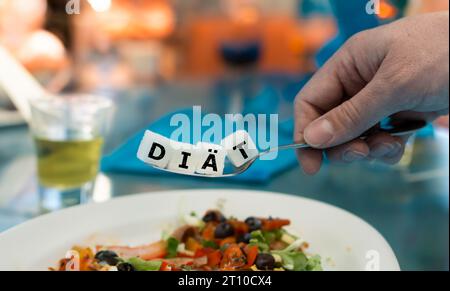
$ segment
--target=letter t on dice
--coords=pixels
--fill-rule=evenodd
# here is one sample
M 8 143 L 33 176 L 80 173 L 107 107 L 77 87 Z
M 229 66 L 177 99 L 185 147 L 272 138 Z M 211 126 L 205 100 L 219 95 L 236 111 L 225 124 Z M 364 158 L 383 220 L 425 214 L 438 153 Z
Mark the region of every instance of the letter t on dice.
M 222 145 L 225 149 L 227 151 L 227 155 L 230 160 L 236 167 L 240 167 L 248 161 L 258 156 L 259 152 L 255 144 L 248 133 L 243 130 L 239 130 L 223 139 L 222 141 Z

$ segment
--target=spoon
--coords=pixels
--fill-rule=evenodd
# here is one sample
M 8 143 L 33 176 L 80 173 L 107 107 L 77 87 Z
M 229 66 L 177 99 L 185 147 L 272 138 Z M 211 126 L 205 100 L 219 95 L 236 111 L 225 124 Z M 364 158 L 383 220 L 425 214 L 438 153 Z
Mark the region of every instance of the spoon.
M 195 173 L 180 173 L 186 175 L 212 178 L 219 178 L 232 177 L 240 174 L 248 170 L 256 160 L 267 154 L 274 152 L 291 149 L 302 149 L 311 148 L 311 146 L 305 143 L 298 144 L 292 144 L 284 145 L 261 152 L 255 157 L 249 160 L 240 167 L 235 167 L 227 159 L 224 174 L 220 175 L 207 175 Z M 378 128 L 373 128 L 361 136 L 360 139 L 365 139 L 370 135 L 367 133 L 384 132 L 394 136 L 404 136 L 412 134 L 426 126 L 428 122 L 421 120 L 406 120 L 390 120 L 389 122 Z M 161 170 L 181 174 L 167 169 L 157 168 Z

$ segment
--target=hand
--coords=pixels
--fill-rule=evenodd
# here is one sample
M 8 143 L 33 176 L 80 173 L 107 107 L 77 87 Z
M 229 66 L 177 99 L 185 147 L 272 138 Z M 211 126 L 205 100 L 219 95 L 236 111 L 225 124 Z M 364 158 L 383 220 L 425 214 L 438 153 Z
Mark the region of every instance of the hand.
M 402 157 L 407 138 L 394 137 L 384 133 L 375 133 L 365 140 L 358 139 L 359 136 L 385 118 L 399 116 L 431 120 L 449 113 L 449 12 L 443 12 L 402 19 L 396 22 L 357 34 L 346 43 L 310 80 L 297 96 L 295 104 L 295 125 L 294 138 L 295 142 L 305 142 L 316 149 L 298 150 L 298 157 L 305 173 L 314 174 L 320 170 L 324 151 L 330 160 L 348 162 L 364 159 L 378 159 L 388 163 L 397 163 Z

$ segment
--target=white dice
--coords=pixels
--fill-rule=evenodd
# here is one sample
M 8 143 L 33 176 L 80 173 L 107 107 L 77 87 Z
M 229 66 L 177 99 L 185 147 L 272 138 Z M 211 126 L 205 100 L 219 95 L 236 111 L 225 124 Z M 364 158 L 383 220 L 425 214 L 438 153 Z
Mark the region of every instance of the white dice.
M 141 142 L 138 150 L 137 157 L 142 161 L 146 163 L 157 167 L 164 168 L 168 165 L 169 161 L 173 155 L 173 150 L 170 139 L 155 133 L 147 130 Z
M 221 144 L 226 151 L 229 159 L 236 167 L 240 167 L 248 161 L 258 156 L 259 152 L 255 144 L 247 132 L 243 130 L 239 130 L 223 139 Z
M 225 162 L 226 152 L 222 146 L 208 143 L 201 142 L 196 145 L 197 150 L 199 151 L 200 161 L 197 166 L 196 173 L 207 175 L 222 175 L 224 170 Z
M 173 155 L 171 158 L 167 167 L 170 171 L 181 173 L 189 173 L 187 174 L 195 173 L 197 165 L 200 161 L 200 151 L 194 146 L 190 144 L 171 141 L 171 145 L 173 149 Z
M 254 142 L 246 131 L 242 130 L 236 132 L 223 139 L 220 145 L 201 142 L 194 146 L 190 144 L 173 141 L 156 133 L 147 130 L 141 142 L 136 156 L 142 161 L 153 166 L 160 168 L 166 168 L 172 172 L 191 174 L 196 173 L 208 176 L 219 176 L 223 174 L 225 165 L 225 158 L 228 157 L 232 164 L 239 168 L 248 161 L 258 156 L 259 153 Z

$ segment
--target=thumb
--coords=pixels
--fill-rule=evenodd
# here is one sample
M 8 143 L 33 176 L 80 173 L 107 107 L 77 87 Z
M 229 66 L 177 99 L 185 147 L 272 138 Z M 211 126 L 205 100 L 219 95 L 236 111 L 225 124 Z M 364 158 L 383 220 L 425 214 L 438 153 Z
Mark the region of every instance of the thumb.
M 383 86 L 377 86 L 378 81 L 373 81 L 356 95 L 328 112 L 308 125 L 304 132 L 304 138 L 307 143 L 315 148 L 327 148 L 336 146 L 345 143 L 354 139 L 376 124 L 384 118 L 396 112 L 395 111 L 393 100 L 388 93 L 378 89 L 383 88 Z

